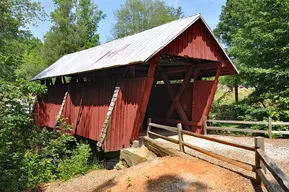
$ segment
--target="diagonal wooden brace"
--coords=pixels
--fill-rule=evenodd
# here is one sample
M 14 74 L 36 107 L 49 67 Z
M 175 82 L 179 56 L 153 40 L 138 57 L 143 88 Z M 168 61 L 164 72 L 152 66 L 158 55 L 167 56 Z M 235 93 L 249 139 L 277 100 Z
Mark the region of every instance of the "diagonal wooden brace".
M 174 98 L 175 94 L 173 89 L 166 74 L 165 73 L 162 69 L 163 68 L 159 68 L 159 69 L 161 73 L 161 75 L 164 81 L 164 83 L 168 90 L 169 95 L 172 101 L 174 102 Z M 178 99 L 175 103 L 175 108 L 177 112 L 182 120 L 188 121 L 188 119 L 185 113 L 183 108 L 179 102 Z
M 183 93 L 185 89 L 189 83 L 191 79 L 193 72 L 193 71 L 195 67 L 193 66 L 192 66 L 188 68 L 188 72 L 187 72 L 185 77 L 182 83 L 182 84 L 174 98 L 173 102 L 166 116 L 166 118 L 172 117 L 171 116 L 173 111 L 176 107 L 177 103 L 179 103 L 179 99 Z

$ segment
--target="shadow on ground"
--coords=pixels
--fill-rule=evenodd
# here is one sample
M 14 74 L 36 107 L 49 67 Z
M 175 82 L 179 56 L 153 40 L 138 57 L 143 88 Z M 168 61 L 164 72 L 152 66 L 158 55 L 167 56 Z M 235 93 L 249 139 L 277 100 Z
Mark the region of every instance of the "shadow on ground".
M 95 189 L 94 188 L 93 192 L 102 192 L 106 191 L 116 185 L 117 183 L 115 180 L 115 178 L 113 178 L 100 185 Z
M 156 179 L 149 179 L 147 182 L 146 187 L 147 191 L 151 192 L 160 191 L 169 191 L 176 192 L 193 191 L 198 191 L 203 192 L 210 191 L 210 189 L 206 184 L 199 182 L 195 182 L 190 178 L 187 179 L 179 176 L 173 175 L 164 175 L 162 176 L 161 176 Z

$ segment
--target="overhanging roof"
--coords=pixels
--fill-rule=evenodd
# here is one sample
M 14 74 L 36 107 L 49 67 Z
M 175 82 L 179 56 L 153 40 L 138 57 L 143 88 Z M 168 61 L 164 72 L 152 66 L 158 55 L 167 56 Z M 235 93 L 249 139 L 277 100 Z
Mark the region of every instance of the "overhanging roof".
M 142 63 L 146 62 L 167 45 L 198 20 L 201 19 L 207 25 L 199 14 L 174 21 L 139 33 L 116 40 L 88 49 L 63 56 L 57 61 L 32 79 L 33 80 L 37 80 L 60 76 L 80 73 L 90 71 L 120 66 L 136 63 Z M 237 72 L 238 72 L 225 52 L 224 53 Z

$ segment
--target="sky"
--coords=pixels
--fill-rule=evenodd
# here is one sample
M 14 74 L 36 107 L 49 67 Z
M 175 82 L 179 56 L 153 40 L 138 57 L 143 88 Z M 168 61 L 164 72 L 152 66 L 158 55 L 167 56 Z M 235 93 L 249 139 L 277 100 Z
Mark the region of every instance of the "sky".
M 226 0 L 164 0 L 167 5 L 174 6 L 181 6 L 185 16 L 190 16 L 199 13 L 203 16 L 206 22 L 207 22 L 211 29 L 214 29 L 218 23 L 222 5 L 225 5 Z M 106 14 L 106 18 L 100 21 L 98 31 L 100 35 L 100 42 L 105 43 L 110 35 L 110 31 L 112 26 L 115 22 L 113 11 L 119 9 L 121 4 L 126 0 L 93 0 L 98 6 L 100 10 L 101 10 Z M 37 27 L 30 26 L 30 29 L 33 35 L 37 37 L 42 40 L 45 33 L 51 28 L 51 23 L 48 18 L 47 21 L 42 22 L 41 21 Z M 48 14 L 54 10 L 54 6 L 51 0 L 37 0 L 41 2 L 45 10 Z

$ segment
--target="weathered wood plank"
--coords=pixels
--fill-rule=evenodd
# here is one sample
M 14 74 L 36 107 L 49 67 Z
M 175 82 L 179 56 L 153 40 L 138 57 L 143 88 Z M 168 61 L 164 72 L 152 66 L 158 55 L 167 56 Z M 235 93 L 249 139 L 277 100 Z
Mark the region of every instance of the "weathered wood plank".
M 151 124 L 151 118 L 148 118 L 147 121 L 147 136 L 149 136 L 148 132 L 151 131 L 151 127 L 150 122 Z
M 182 130 L 182 134 L 183 132 L 184 134 L 196 137 L 207 140 L 223 144 L 231 146 L 238 148 L 239 148 L 251 151 L 255 151 L 255 148 L 252 146 L 241 144 L 234 143 L 219 139 L 199 134 L 188 131 Z
M 178 133 L 178 137 L 180 150 L 181 152 L 185 152 L 184 146 L 183 143 L 184 141 L 182 131 L 182 124 L 180 123 L 178 124 L 177 125 Z
M 119 94 L 120 88 L 122 81 L 123 80 L 118 80 L 116 84 L 112 98 L 110 103 L 109 106 L 104 123 L 103 122 L 101 133 L 99 139 L 97 143 L 97 147 L 101 147 L 104 141 L 108 131 L 110 125 L 111 117 L 113 111 Z
M 146 136 L 142 138 L 144 139 L 144 145 L 151 151 L 158 155 L 159 156 L 176 156 L 188 159 L 195 160 L 197 159 L 189 155 L 176 150 L 171 148 L 169 148 L 162 143 L 158 142 L 153 139 Z
M 199 148 L 201 147 L 194 146 L 190 144 L 183 142 L 183 146 L 184 145 L 189 148 L 195 150 L 199 152 L 215 158 L 228 163 L 239 167 L 249 171 L 254 171 L 255 169 L 256 168 L 252 165 L 247 163 L 242 162 L 232 159 L 229 158 L 212 152 L 205 149 Z
M 144 141 L 144 145 L 150 150 L 159 156 L 178 156 L 175 152 L 174 150 L 163 147 L 162 145 L 153 139 L 150 138 L 146 136 L 142 138 L 145 140 Z
M 55 124 L 53 129 L 55 130 L 59 121 L 61 118 L 63 112 L 64 106 L 65 105 L 68 94 L 68 91 L 66 91 L 64 96 L 62 102 L 58 115 L 57 115 Z
M 158 137 L 171 142 L 177 144 L 179 144 L 179 141 L 175 139 L 164 136 L 151 131 L 147 131 L 149 132 L 147 133 Z
M 272 139 L 272 119 L 270 116 L 268 123 L 268 130 L 269 138 Z
M 260 130 L 247 129 L 233 128 L 217 127 L 207 126 L 207 130 L 216 130 L 231 131 L 241 132 L 256 133 L 268 133 L 268 131 Z
M 235 120 L 237 121 L 233 120 L 212 120 L 208 119 L 207 122 L 216 123 L 220 123 L 235 124 L 245 124 L 260 125 L 268 125 L 268 122 L 256 121 L 239 121 Z M 272 124 L 274 125 L 273 121 Z
M 181 124 L 186 125 L 193 126 L 191 125 L 196 126 L 201 126 L 201 123 L 191 121 L 187 121 L 178 119 L 155 119 L 158 121 L 165 122 L 170 124 L 174 124 L 183 123 Z
M 163 125 L 153 123 L 149 123 L 149 125 L 153 127 L 162 129 L 176 133 L 177 133 L 177 128 L 175 127 Z
M 276 180 L 285 191 L 289 191 L 289 178 L 276 164 L 263 150 L 259 149 L 257 149 L 258 154 L 259 154 L 262 161 L 265 165 L 267 168 L 272 174 Z
M 272 131 L 273 134 L 284 134 L 289 135 L 289 131 Z
M 289 125 L 289 122 L 272 122 L 272 125 Z
M 264 149 L 264 138 L 262 137 L 256 137 L 254 138 L 255 148 L 255 165 L 256 169 L 257 169 L 261 168 L 263 164 L 262 163 L 260 157 L 257 152 L 256 150 L 260 148 L 263 149 Z M 256 171 L 255 175 L 256 173 L 256 181 L 259 186 L 261 186 L 262 182 L 261 178 L 260 177 Z
M 259 168 L 255 170 L 257 171 L 256 172 L 259 176 L 266 189 L 270 192 L 274 192 L 275 191 L 271 184 L 265 176 L 261 169 Z

